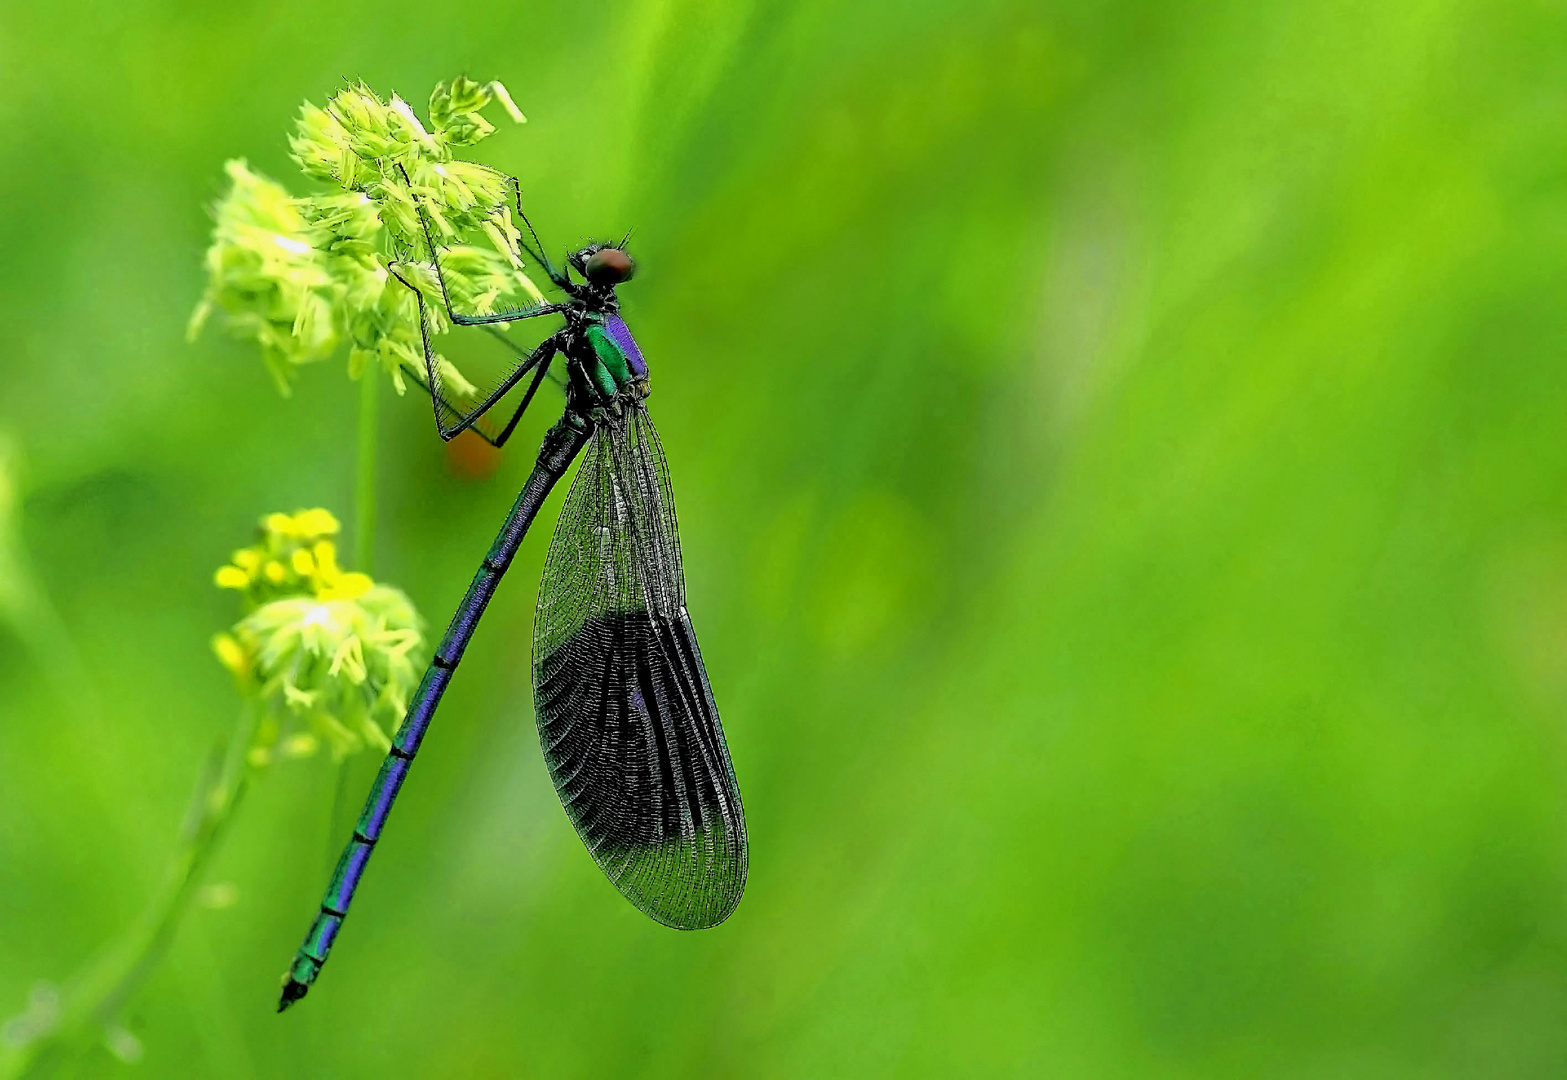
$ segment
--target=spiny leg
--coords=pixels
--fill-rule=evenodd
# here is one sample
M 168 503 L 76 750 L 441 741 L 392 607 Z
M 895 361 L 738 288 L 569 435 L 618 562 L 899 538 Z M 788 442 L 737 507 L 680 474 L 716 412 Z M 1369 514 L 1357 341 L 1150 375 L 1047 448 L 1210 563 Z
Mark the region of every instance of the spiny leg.
M 530 248 L 519 242 L 525 252 L 542 267 L 552 283 L 564 290 L 570 290 L 569 278 L 549 261 L 545 252 L 545 248 L 521 206 L 520 183 L 516 177 L 507 175 L 514 193 L 514 202 L 516 213 L 526 226 L 534 241 L 534 247 Z
M 545 341 L 530 357 L 527 363 L 517 371 L 518 378 L 531 367 L 536 366 L 537 370 L 519 405 L 505 426 L 491 443 L 498 448 L 504 445 L 513 432 L 523 414 L 529 406 L 548 371 L 554 356 L 560 349 L 558 334 Z
M 486 412 L 536 365 L 547 370 L 549 358 L 559 349 L 558 334 L 546 339 L 527 359 L 480 402 L 465 410 L 444 396 L 438 362 L 431 338 L 428 310 L 422 293 L 394 268 L 389 272 L 414 293 L 418 309 L 422 345 L 425 359 L 425 388 L 431 394 L 435 418 L 439 434 L 448 441 L 470 428 L 492 445 L 501 445 L 477 424 Z M 442 416 L 442 406 L 459 420 L 454 424 L 444 423 Z M 487 326 L 482 326 L 492 335 L 512 348 L 512 343 Z M 521 415 L 520 409 L 504 431 L 507 437 Z M 530 403 L 534 392 L 531 388 L 521 408 Z M 539 380 L 537 376 L 534 381 L 535 388 Z
M 441 292 L 444 306 L 453 323 L 457 325 L 473 326 L 509 322 L 551 314 L 564 310 L 566 305 L 543 303 L 510 311 L 471 315 L 455 311 L 440 263 L 439 248 L 435 241 L 428 217 L 419 198 L 412 195 L 412 181 L 403 165 L 398 164 L 397 168 L 410 192 Z M 553 282 L 560 284 L 557 276 L 545 260 L 539 259 Z

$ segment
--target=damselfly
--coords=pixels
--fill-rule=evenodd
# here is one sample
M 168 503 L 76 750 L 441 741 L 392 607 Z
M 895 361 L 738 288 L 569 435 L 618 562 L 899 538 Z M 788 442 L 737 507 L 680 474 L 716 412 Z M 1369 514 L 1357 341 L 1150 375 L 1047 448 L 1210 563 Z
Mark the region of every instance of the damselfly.
M 427 383 L 439 432 L 447 440 L 470 428 L 498 447 L 509 438 L 554 362 L 564 362 L 565 412 L 545 437 L 534 468 L 449 625 L 378 774 L 304 942 L 286 976 L 278 1011 L 305 996 L 328 957 L 371 854 L 441 698 L 489 600 L 550 489 L 580 453 L 583 459 L 559 518 L 546 559 L 535 615 L 533 670 L 536 718 L 543 755 L 565 811 L 601 870 L 631 903 L 661 923 L 683 929 L 711 928 L 731 914 L 743 891 L 748 867 L 748 843 L 741 801 L 714 700 L 685 603 L 683 568 L 665 454 L 645 405 L 649 369 L 620 313 L 615 289 L 634 274 L 625 244 L 592 243 L 568 255 L 564 269 L 555 269 L 522 211 L 519 195 L 516 209 L 534 244 L 520 244 L 566 298 L 502 312 L 457 312 L 426 211 L 418 215 L 445 309 L 455 325 L 485 327 L 556 314 L 565 324 L 512 364 L 492 388 L 453 390 L 431 342 L 429 312 L 417 287 Z M 532 374 L 519 403 L 503 424 L 490 417 L 498 408 Z

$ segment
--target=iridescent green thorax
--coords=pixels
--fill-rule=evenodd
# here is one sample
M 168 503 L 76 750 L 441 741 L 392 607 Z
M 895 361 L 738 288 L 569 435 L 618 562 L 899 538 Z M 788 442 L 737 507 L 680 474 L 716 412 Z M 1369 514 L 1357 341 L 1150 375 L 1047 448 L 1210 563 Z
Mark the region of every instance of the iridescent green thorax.
M 623 388 L 647 377 L 647 369 L 640 350 L 622 319 L 616 314 L 587 326 L 584 335 L 592 348 L 596 359 L 591 375 L 596 387 L 608 398 Z

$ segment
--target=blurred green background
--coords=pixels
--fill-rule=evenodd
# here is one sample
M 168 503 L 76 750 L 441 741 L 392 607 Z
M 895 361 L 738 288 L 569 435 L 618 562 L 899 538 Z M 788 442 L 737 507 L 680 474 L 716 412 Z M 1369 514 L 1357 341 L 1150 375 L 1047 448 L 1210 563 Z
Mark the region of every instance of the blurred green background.
M 235 156 L 302 190 L 284 142 L 298 105 L 356 77 L 421 109 L 433 83 L 461 71 L 505 81 L 531 122 L 488 140 L 477 156 L 520 176 L 551 247 L 631 228 L 642 271 L 623 301 L 655 371 L 655 413 L 672 462 L 695 615 L 746 799 L 754 854 L 747 898 L 720 929 L 675 934 L 636 913 L 602 879 L 561 813 L 538 754 L 528 686 L 532 611 L 548 530 L 532 535 L 454 684 L 331 966 L 302 1008 L 273 1016 L 279 976 L 305 929 L 340 837 L 328 834 L 333 771 L 321 758 L 269 771 L 207 878 L 237 886 L 237 905 L 193 912 L 125 1019 L 146 1049 L 139 1077 L 587 1076 L 1548 1077 L 1567 1075 L 1567 307 L 1567 12 L 1534 0 L 1053 4 L 960 0 L 465 5 L 323 2 L 0 5 L 0 421 L 26 453 L 21 535 L 86 668 L 74 674 L 46 633 L 0 629 L 0 1016 L 20 1012 L 37 981 L 62 981 L 131 922 L 158 884 L 200 763 L 238 704 L 207 643 L 238 614 L 210 577 L 265 512 L 322 504 L 351 519 L 356 390 L 334 358 L 281 400 L 252 347 L 215 332 L 184 342 L 224 159 Z M 424 404 L 385 395 L 377 575 L 406 590 L 442 625 L 526 474 L 547 407 L 488 482 L 454 476 Z M 71 1075 L 131 1075 L 100 1051 Z

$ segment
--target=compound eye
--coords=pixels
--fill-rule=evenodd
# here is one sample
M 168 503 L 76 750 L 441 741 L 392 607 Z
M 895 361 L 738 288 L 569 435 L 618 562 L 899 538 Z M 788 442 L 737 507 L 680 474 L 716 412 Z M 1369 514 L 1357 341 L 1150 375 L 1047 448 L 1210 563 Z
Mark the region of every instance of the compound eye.
M 634 275 L 634 264 L 630 257 L 620 248 L 608 247 L 599 250 L 587 258 L 583 269 L 584 275 L 591 284 L 603 286 L 613 286 L 629 280 Z

